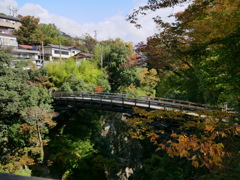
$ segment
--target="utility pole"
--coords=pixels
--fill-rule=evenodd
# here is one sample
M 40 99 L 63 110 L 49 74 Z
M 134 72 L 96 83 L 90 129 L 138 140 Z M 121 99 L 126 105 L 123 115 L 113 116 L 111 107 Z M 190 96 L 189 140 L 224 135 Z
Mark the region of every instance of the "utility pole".
M 9 15 L 12 16 L 12 7 L 10 5 L 7 7 L 9 11 Z
M 42 64 L 44 64 L 44 51 L 43 40 L 42 43 Z
M 97 30 L 94 30 L 95 34 L 95 39 L 97 42 Z
M 102 44 L 100 44 L 101 48 L 101 70 L 103 67 L 103 48 Z
M 60 35 L 60 31 L 58 31 L 58 36 L 59 44 L 59 48 L 60 60 L 61 62 L 61 46 Z
M 13 8 L 12 13 L 13 13 L 13 17 L 17 17 L 18 14 L 17 13 L 19 9 L 17 8 Z

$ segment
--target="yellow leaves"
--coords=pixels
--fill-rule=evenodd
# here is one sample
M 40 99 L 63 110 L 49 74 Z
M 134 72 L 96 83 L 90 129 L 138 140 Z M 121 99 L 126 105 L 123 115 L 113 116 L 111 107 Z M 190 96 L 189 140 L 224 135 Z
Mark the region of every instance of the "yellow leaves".
M 223 163 L 223 158 L 228 154 L 225 150 L 224 144 L 228 138 L 240 132 L 240 126 L 236 124 L 233 125 L 232 123 L 223 121 L 220 119 L 223 117 L 228 117 L 218 112 L 207 112 L 205 117 L 195 117 L 184 120 L 184 115 L 185 114 L 167 110 L 161 111 L 154 111 L 148 112 L 144 110 L 135 109 L 135 113 L 141 116 L 141 118 L 133 118 L 129 120 L 132 126 L 132 132 L 133 137 L 137 137 L 139 139 L 149 138 L 151 142 L 157 146 L 156 150 L 165 150 L 170 157 L 175 157 L 186 158 L 191 161 L 193 166 L 197 168 L 205 166 L 210 169 L 216 166 L 221 168 Z M 152 125 L 152 122 L 160 121 L 167 119 L 175 119 L 174 121 L 181 124 L 178 129 L 181 131 L 173 132 L 169 134 L 162 130 L 158 130 Z M 192 132 L 190 133 L 182 133 L 185 131 Z M 160 137 L 164 134 L 164 140 Z
M 199 166 L 199 162 L 197 161 L 192 161 L 192 165 L 196 168 L 200 167 Z
M 215 127 L 212 125 L 206 125 L 205 130 L 212 132 L 214 131 Z
M 190 153 L 188 151 L 184 150 L 180 152 L 179 155 L 181 157 L 189 157 Z
M 140 73 L 140 77 L 141 83 L 149 84 L 153 87 L 155 87 L 160 80 L 157 74 L 157 73 L 156 69 L 147 70 L 149 69 L 147 68 L 143 68 L 141 72 Z
M 236 126 L 236 131 L 239 132 L 240 132 L 240 126 L 238 126 L 237 128 Z
M 22 156 L 18 163 L 19 163 L 20 166 L 25 165 L 34 165 L 35 164 L 34 159 L 26 155 Z
M 224 132 L 221 134 L 222 138 L 227 137 L 227 136 Z
M 222 149 L 224 148 L 224 145 L 222 143 L 218 143 L 217 145 L 216 143 L 217 148 Z

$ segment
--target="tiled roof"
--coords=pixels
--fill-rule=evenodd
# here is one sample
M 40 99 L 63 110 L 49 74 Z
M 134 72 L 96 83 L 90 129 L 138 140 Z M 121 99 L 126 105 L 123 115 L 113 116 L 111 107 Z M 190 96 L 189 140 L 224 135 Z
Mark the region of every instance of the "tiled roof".
M 33 48 L 33 46 L 27 45 L 20 45 L 19 43 L 19 46 L 25 49 L 27 49 L 32 50 Z
M 61 49 L 67 49 L 65 50 L 74 49 L 78 49 L 74 46 L 61 46 L 60 45 Z M 49 45 L 44 46 L 46 47 L 59 48 L 59 45 L 47 44 Z
M 73 57 L 82 58 L 90 58 L 94 56 L 93 54 L 87 53 L 79 53 L 77 54 Z
M 15 35 L 4 33 L 0 33 L 0 35 L 8 36 L 17 37 Z

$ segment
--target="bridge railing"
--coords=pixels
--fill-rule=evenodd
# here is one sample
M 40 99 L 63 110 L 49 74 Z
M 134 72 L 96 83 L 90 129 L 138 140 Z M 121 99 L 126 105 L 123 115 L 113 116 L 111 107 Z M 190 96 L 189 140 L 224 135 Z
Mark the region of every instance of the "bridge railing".
M 69 99 L 80 99 L 85 100 L 87 99 L 93 101 L 100 101 L 108 103 L 121 103 L 126 105 L 132 103 L 132 105 L 137 106 L 141 105 L 149 108 L 153 106 L 161 106 L 165 108 L 165 107 L 182 109 L 201 110 L 205 110 L 209 109 L 214 110 L 222 110 L 220 107 L 203 104 L 195 103 L 187 101 L 178 100 L 165 98 L 153 97 L 145 96 L 141 96 L 129 94 L 112 93 L 102 92 L 54 92 L 53 95 L 54 98 Z

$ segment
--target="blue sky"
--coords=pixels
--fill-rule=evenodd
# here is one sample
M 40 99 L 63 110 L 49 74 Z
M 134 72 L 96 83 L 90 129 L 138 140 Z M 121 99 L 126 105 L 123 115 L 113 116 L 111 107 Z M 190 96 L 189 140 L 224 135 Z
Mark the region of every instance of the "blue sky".
M 86 33 L 94 37 L 96 30 L 97 34 L 98 40 L 105 40 L 111 38 L 120 38 L 126 42 L 132 42 L 136 44 L 141 41 L 146 41 L 146 38 L 160 32 L 151 18 L 157 15 L 160 16 L 165 20 L 169 21 L 167 16 L 174 12 L 177 12 L 183 8 L 178 7 L 173 9 L 166 9 L 151 13 L 147 16 L 141 18 L 140 22 L 143 28 L 137 30 L 133 25 L 126 21 L 126 16 L 139 6 L 145 4 L 148 0 L 0 0 L 0 12 L 7 14 L 9 14 L 8 6 L 14 7 L 19 9 L 18 13 L 24 16 L 29 15 L 41 18 L 40 19 L 40 23 L 47 23 L 45 24 L 53 23 L 62 31 L 74 37 L 83 37 Z
M 113 16 L 117 14 L 127 15 L 134 7 L 134 1 L 132 0 L 17 0 L 18 6 L 19 7 L 21 7 L 28 3 L 38 4 L 49 11 L 54 14 L 63 16 L 76 21 L 80 23 L 96 23 L 105 19 L 105 18 Z M 143 2 L 145 1 L 140 0 L 139 2 Z

